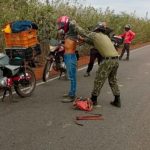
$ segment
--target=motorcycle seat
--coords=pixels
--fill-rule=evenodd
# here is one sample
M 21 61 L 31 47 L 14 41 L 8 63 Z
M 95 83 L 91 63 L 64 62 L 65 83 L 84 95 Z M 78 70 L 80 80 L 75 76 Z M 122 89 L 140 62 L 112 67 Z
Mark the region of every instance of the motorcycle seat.
M 6 65 L 4 66 L 12 72 L 12 75 L 15 75 L 18 71 L 20 67 L 21 66 L 8 65 Z

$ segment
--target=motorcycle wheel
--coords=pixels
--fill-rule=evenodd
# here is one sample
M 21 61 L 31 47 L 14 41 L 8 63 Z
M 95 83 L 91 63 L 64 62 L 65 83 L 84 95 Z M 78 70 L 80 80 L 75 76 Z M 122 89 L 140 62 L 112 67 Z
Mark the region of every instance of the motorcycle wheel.
M 15 90 L 17 94 L 21 97 L 26 97 L 31 96 L 31 95 L 35 88 L 36 84 L 36 80 L 35 75 L 32 69 L 28 68 L 26 68 L 25 74 L 27 74 L 31 77 L 30 78 L 29 80 L 24 79 L 26 80 L 20 80 L 14 87 Z
M 43 75 L 43 81 L 45 82 L 50 78 L 50 74 L 52 70 L 53 66 L 53 62 L 51 61 L 47 61 L 44 68 Z

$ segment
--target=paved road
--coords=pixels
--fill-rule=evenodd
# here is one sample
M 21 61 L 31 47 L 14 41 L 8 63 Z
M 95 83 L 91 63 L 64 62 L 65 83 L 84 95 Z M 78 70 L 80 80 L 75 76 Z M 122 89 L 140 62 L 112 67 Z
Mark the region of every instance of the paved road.
M 108 84 L 105 84 L 102 90 L 98 100 L 102 107 L 94 110 L 97 113 L 101 113 L 104 117 L 104 121 L 81 121 L 85 126 L 79 126 L 74 123 L 74 120 L 77 115 L 85 115 L 85 113 L 81 111 L 73 110 L 71 104 L 64 104 L 60 102 L 61 96 L 67 89 L 69 82 L 67 81 L 57 79 L 37 87 L 31 98 L 20 99 L 16 94 L 13 98 L 20 101 L 18 103 L 8 104 L 0 102 L 0 150 L 149 150 L 150 148 L 150 74 L 150 46 L 146 46 L 146 47 L 138 49 L 132 52 L 130 62 L 120 61 L 120 66 L 118 74 L 119 84 L 121 90 L 122 108 L 114 108 L 109 104 L 113 97 Z M 78 72 L 78 96 L 90 96 L 90 93 L 93 86 L 93 82 L 97 66 L 95 66 L 91 76 L 88 78 L 83 77 L 85 70 Z

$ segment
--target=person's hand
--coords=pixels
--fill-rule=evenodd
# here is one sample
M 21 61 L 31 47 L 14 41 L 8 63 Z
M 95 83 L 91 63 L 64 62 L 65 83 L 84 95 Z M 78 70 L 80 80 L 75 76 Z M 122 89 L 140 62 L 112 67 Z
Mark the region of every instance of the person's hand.
M 70 25 L 74 26 L 78 25 L 77 24 L 75 20 L 71 20 L 70 23 Z
M 72 20 L 71 23 L 72 24 L 76 25 L 77 24 L 75 20 Z
M 84 41 L 84 38 L 82 36 L 78 35 L 78 40 L 80 41 Z
M 80 45 L 84 43 L 84 38 L 82 36 L 78 35 L 78 39 L 77 44 Z

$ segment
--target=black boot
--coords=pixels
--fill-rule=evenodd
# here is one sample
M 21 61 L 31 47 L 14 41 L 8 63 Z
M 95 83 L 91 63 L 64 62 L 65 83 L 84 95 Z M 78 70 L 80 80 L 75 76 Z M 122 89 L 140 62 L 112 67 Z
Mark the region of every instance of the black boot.
M 126 57 L 126 60 L 129 61 L 129 57 Z
M 118 95 L 116 96 L 115 97 L 114 101 L 110 102 L 110 104 L 116 107 L 121 107 L 121 105 L 120 96 Z
M 93 101 L 93 105 L 97 105 L 97 96 L 92 95 L 91 98 L 92 103 Z

